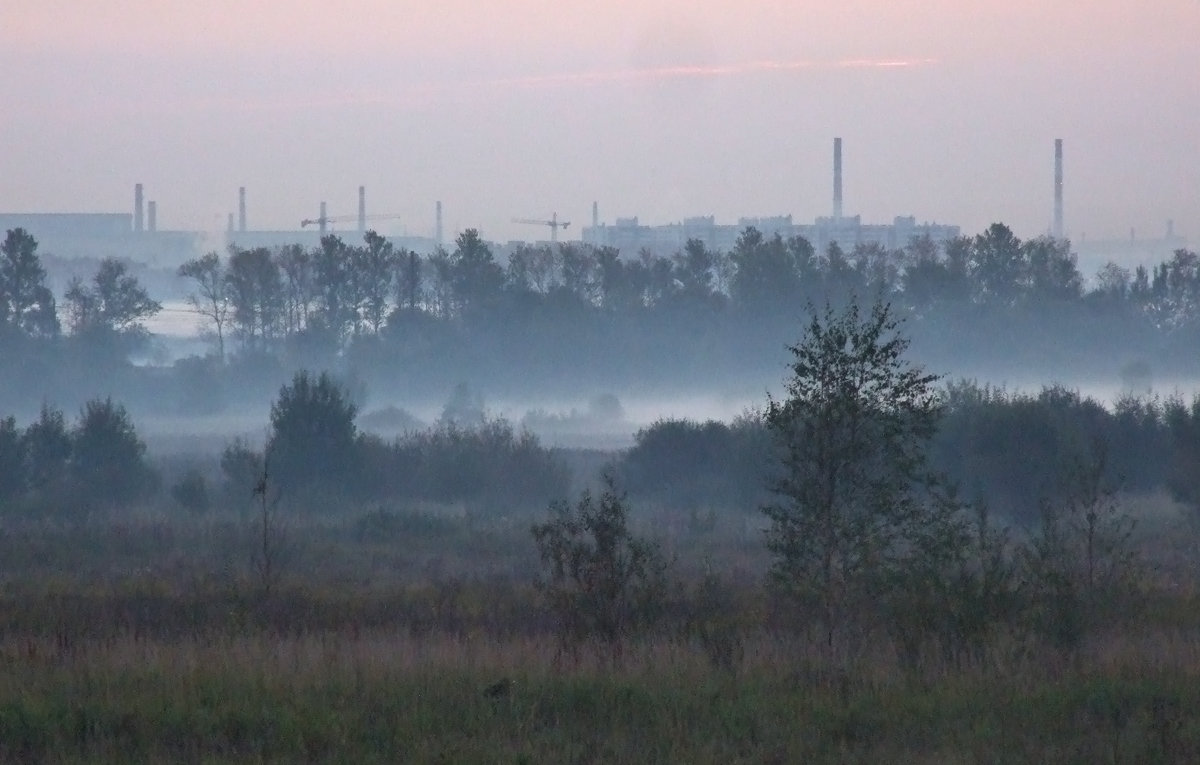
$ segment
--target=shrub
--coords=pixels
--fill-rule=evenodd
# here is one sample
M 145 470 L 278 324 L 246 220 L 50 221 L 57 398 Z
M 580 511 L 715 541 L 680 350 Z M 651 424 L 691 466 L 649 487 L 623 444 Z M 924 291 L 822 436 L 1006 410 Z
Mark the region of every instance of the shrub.
M 636 632 L 650 627 L 657 617 L 665 589 L 665 562 L 657 546 L 632 534 L 628 528 L 628 508 L 624 495 L 617 492 L 613 476 L 605 474 L 603 490 L 597 502 L 586 490 L 574 508 L 563 500 L 550 505 L 551 519 L 531 529 L 548 576 L 540 585 L 559 621 L 559 635 L 562 645 L 573 650 L 586 641 L 597 641 L 617 657 L 624 641 Z
M 291 489 L 318 488 L 346 491 L 353 483 L 355 476 L 357 430 L 354 421 L 358 411 L 345 389 L 325 372 L 314 378 L 308 371 L 301 371 L 294 376 L 291 384 L 282 387 L 277 400 L 271 407 L 271 433 L 268 449 L 270 469 L 278 485 Z
M 155 477 L 145 461 L 146 446 L 138 437 L 132 421 L 124 407 L 107 398 L 91 400 L 85 404 L 78 422 L 71 434 L 71 475 L 77 490 L 101 507 L 112 507 L 132 502 L 142 498 L 154 487 Z

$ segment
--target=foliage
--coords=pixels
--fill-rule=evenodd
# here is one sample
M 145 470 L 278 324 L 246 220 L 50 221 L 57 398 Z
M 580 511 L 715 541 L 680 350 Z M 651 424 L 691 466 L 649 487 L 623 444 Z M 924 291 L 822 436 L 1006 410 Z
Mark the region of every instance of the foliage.
M 126 352 L 137 350 L 144 346 L 149 336 L 142 321 L 161 311 L 161 304 L 151 299 L 147 291 L 134 276 L 128 273 L 128 264 L 114 258 L 103 259 L 89 286 L 78 279 L 73 279 L 65 295 L 70 327 L 73 334 L 94 345 L 111 345 L 116 349 Z
M 1200 518 L 1200 395 L 1196 395 L 1189 406 L 1179 399 L 1172 399 L 1167 402 L 1161 415 L 1169 435 L 1170 453 L 1166 483 L 1172 494 L 1177 500 L 1186 504 Z
M 361 437 L 358 446 L 362 465 L 359 495 L 379 499 L 407 499 L 460 504 L 472 515 L 501 515 L 530 510 L 566 493 L 570 477 L 568 469 L 528 431 L 517 432 L 509 422 L 498 419 L 486 419 L 470 427 L 444 423 L 430 429 L 408 433 L 388 444 L 374 437 Z
M 181 265 L 178 270 L 178 276 L 191 279 L 195 282 L 196 292 L 189 294 L 187 298 L 189 304 L 212 325 L 212 333 L 216 340 L 218 363 L 224 364 L 225 356 L 225 337 L 230 318 L 231 307 L 229 287 L 225 270 L 216 252 L 210 252 L 200 257 L 190 260 Z
M 855 302 L 839 314 L 827 306 L 823 317 L 814 313 L 803 338 L 790 349 L 794 357 L 785 400 L 769 399 L 765 420 L 782 447 L 783 474 L 773 487 L 779 499 L 763 508 L 771 523 L 767 539 L 775 560 L 775 579 L 815 609 L 828 649 L 843 639 L 863 604 L 911 586 L 915 578 L 933 582 L 962 549 L 957 505 L 936 495 L 934 477 L 927 471 L 925 447 L 934 431 L 940 409 L 933 377 L 903 359 L 908 342 L 899 333 L 889 305 L 876 302 L 869 317 L 861 317 Z
M 499 251 L 476 231 L 463 232 L 452 248 L 424 258 L 398 251 L 394 242 L 371 231 L 357 244 L 327 235 L 318 247 L 243 248 L 196 258 L 180 272 L 192 280 L 194 305 L 205 317 L 222 379 L 238 387 L 255 382 L 257 364 L 219 364 L 229 350 L 285 368 L 366 368 L 389 384 L 424 393 L 447 389 L 476 372 L 512 391 L 532 379 L 553 392 L 577 390 L 580 381 L 608 386 L 632 381 L 661 390 L 683 378 L 729 382 L 766 381 L 777 367 L 779 353 L 805 300 L 841 307 L 854 295 L 877 295 L 907 313 L 914 346 L 931 363 L 977 369 L 984 363 L 1043 368 L 1056 375 L 1111 372 L 1113 356 L 1140 358 L 1171 375 L 1194 373 L 1190 350 L 1200 336 L 1200 269 L 1195 253 L 1182 249 L 1160 263 L 1131 271 L 1109 264 L 1092 283 L 1085 282 L 1068 242 L 1041 237 L 1022 241 L 1007 227 L 997 223 L 977 235 L 937 244 L 927 237 L 894 246 L 871 241 L 842 245 L 778 237 L 747 227 L 727 253 L 693 238 L 673 253 L 659 248 L 634 255 L 574 242 L 516 248 L 505 263 Z M 57 319 L 33 238 L 15 229 L 6 240 L 0 284 L 3 344 L 0 377 L 5 406 L 34 409 L 41 394 L 75 402 L 97 394 L 83 374 L 51 374 L 52 370 L 94 368 L 101 361 L 122 361 L 145 336 L 129 325 L 120 338 L 101 330 L 58 344 Z M 121 293 L 119 277 L 104 290 L 91 282 L 73 284 L 64 315 L 77 329 L 110 321 L 100 292 Z M 154 370 L 117 363 L 103 372 L 122 375 L 117 391 L 162 385 Z M 22 303 L 22 329 L 16 329 L 12 299 Z M 53 377 L 53 389 L 32 384 Z M 1026 503 L 1026 517 L 1036 515 L 1035 503 Z
M 476 229 L 466 229 L 456 239 L 454 252 L 450 256 L 450 280 L 458 309 L 465 314 L 474 315 L 496 295 L 504 281 L 502 268 L 495 262 L 493 254 Z
M 325 488 L 337 491 L 347 491 L 355 480 L 357 429 L 354 422 L 358 410 L 345 388 L 326 372 L 315 376 L 305 370 L 295 374 L 290 385 L 283 386 L 271 409 L 271 433 L 267 449 L 273 479 L 282 489 Z
M 631 493 L 678 508 L 691 509 L 710 507 L 750 507 L 764 499 L 759 488 L 768 477 L 767 467 L 773 454 L 770 434 L 757 417 L 745 417 L 729 425 L 712 420 L 702 423 L 678 419 L 660 420 L 636 432 L 634 445 L 623 454 L 620 461 L 620 472 Z
M 1173 450 L 1180 454 L 1167 433 L 1163 405 L 1148 399 L 1123 398 L 1110 413 L 1098 402 L 1060 386 L 1049 386 L 1036 393 L 1017 393 L 966 382 L 948 384 L 944 395 L 945 413 L 931 446 L 931 461 L 960 485 L 971 501 L 984 501 L 999 514 L 1026 527 L 1038 523 L 1042 498 L 1057 491 L 1062 475 L 1074 470 L 1077 455 L 1088 452 L 1097 440 L 1116 445 L 1105 460 L 1106 482 L 1125 476 L 1125 488 L 1143 493 L 1165 484 Z
M 89 502 L 100 508 L 116 508 L 126 506 L 146 496 L 155 486 L 155 477 L 145 460 L 146 446 L 140 439 L 125 407 L 107 398 L 88 401 L 84 406 L 77 424 L 71 433 L 71 452 L 70 471 L 76 490 Z
M 72 442 L 63 413 L 43 403 L 37 420 L 27 427 L 22 437 L 22 447 L 25 463 L 26 486 L 35 493 L 52 496 L 66 487 L 68 466 L 72 451 Z
M 46 274 L 38 256 L 36 239 L 22 228 L 7 230 L 6 236 L 0 247 L 0 326 L 4 331 L 0 336 L 12 333 L 38 338 L 51 338 L 57 336 L 60 330 L 53 295 L 45 284 Z
M 268 249 L 258 248 L 247 250 L 231 246 L 225 274 L 225 286 L 229 302 L 232 307 L 232 324 L 234 332 L 246 349 L 260 351 L 265 349 L 278 337 L 283 313 L 284 291 L 282 279 L 277 265 Z
M 603 490 L 597 500 L 586 490 L 573 509 L 565 500 L 550 505 L 551 519 L 531 529 L 547 574 L 541 586 L 559 622 L 559 637 L 564 647 L 575 649 L 587 641 L 598 641 L 616 654 L 624 641 L 653 624 L 665 587 L 665 562 L 656 545 L 634 535 L 628 528 L 629 510 L 624 495 L 619 493 L 611 475 L 605 475 Z
M 1127 611 L 1139 586 L 1139 556 L 1131 541 L 1135 522 L 1117 498 L 1117 488 L 1108 478 L 1106 467 L 1108 446 L 1098 439 L 1085 453 L 1074 455 L 1074 467 L 1062 476 L 1058 492 L 1043 498 L 1040 528 L 1023 551 L 1026 596 L 1029 600 L 1034 629 L 1061 649 L 1076 650 L 1084 636 L 1094 631 L 1098 625 Z

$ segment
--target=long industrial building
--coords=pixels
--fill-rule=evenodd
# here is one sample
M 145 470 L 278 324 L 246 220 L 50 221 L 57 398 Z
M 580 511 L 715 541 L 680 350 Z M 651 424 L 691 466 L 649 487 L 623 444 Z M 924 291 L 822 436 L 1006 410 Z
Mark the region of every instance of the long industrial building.
M 20 227 L 38 239 L 40 253 L 67 259 L 117 257 L 161 267 L 174 267 L 189 259 L 210 251 L 224 252 L 232 245 L 240 248 L 275 247 L 286 245 L 300 245 L 307 248 L 319 246 L 321 237 L 328 233 L 336 234 L 348 241 L 358 242 L 371 220 L 379 216 L 366 215 L 365 189 L 359 186 L 359 210 L 357 216 L 326 216 L 324 203 L 319 217 L 294 230 L 256 230 L 248 227 L 246 188 L 238 188 L 238 214 L 230 213 L 225 231 L 164 231 L 157 227 L 157 202 L 145 199 L 143 184 L 135 184 L 133 213 L 0 213 L 0 233 Z M 424 254 L 432 253 L 439 243 L 434 237 L 390 236 L 394 246 Z M 341 224 L 349 224 L 352 228 L 337 228 Z
M 746 227 L 754 227 L 766 236 L 804 237 L 820 252 L 835 242 L 847 250 L 859 245 L 877 245 L 891 249 L 904 248 L 913 238 L 926 236 L 940 244 L 961 235 L 960 227 L 933 223 L 918 223 L 914 217 L 898 216 L 889 224 L 864 224 L 859 215 L 845 216 L 843 212 L 842 138 L 835 138 L 833 153 L 833 208 L 831 217 L 817 217 L 812 224 L 796 223 L 791 215 L 739 218 L 736 224 L 718 224 L 712 216 L 688 217 L 681 222 L 662 225 L 642 225 L 637 217 L 617 218 L 614 225 L 601 225 L 594 204 L 592 226 L 583 228 L 582 238 L 585 243 L 616 248 L 627 258 L 645 250 L 657 255 L 668 255 L 677 251 L 690 239 L 700 240 L 710 249 L 730 251 Z
M 0 213 L 0 232 L 20 227 L 37 237 L 41 252 L 64 258 L 122 257 L 160 267 L 172 267 L 208 251 L 225 252 L 230 245 L 242 248 L 271 247 L 297 244 L 308 248 L 317 247 L 323 234 L 332 233 L 357 242 L 372 220 L 396 218 L 392 215 L 367 215 L 365 189 L 359 186 L 357 215 L 329 216 L 322 202 L 319 216 L 292 230 L 255 230 L 248 225 L 246 188 L 238 188 L 236 214 L 230 211 L 225 231 L 161 231 L 157 225 L 157 202 L 147 199 L 141 183 L 134 185 L 133 213 Z M 796 222 L 791 214 L 760 217 L 741 217 L 734 223 L 718 223 L 713 216 L 693 216 L 674 223 L 646 225 L 635 216 L 616 218 L 613 223 L 602 223 L 593 202 L 591 225 L 582 227 L 581 241 L 592 246 L 615 248 L 628 259 L 646 251 L 662 257 L 677 253 L 692 238 L 712 249 L 730 251 L 745 228 L 754 227 L 767 236 L 804 237 L 820 252 L 834 242 L 848 250 L 858 245 L 875 245 L 898 250 L 919 236 L 941 244 L 962 234 L 959 226 L 917 221 L 913 216 L 897 216 L 889 223 L 864 223 L 860 216 L 843 214 L 842 139 L 834 138 L 832 214 L 809 223 Z M 1129 240 L 1097 241 L 1080 234 L 1072 243 L 1081 260 L 1093 265 L 1107 259 L 1126 265 L 1161 260 L 1188 244 L 1169 223 L 1164 237 L 1139 237 L 1132 231 Z M 1052 223 L 1047 233 L 1060 238 L 1067 236 L 1064 218 L 1064 140 L 1054 140 L 1054 190 Z M 436 225 L 432 236 L 388 236 L 396 247 L 428 255 L 444 244 L 441 201 L 436 203 Z M 498 255 L 520 243 L 510 241 L 507 246 L 497 245 Z

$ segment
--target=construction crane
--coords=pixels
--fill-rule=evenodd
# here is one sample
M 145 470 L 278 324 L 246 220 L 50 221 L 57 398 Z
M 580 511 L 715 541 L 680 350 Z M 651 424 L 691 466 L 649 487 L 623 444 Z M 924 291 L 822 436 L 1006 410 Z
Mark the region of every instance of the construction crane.
M 300 224 L 302 228 L 306 228 L 311 225 L 319 225 L 323 232 L 328 224 L 333 223 L 356 222 L 362 221 L 396 219 L 402 217 L 400 214 L 376 214 L 363 216 L 353 215 L 331 216 L 319 216 L 313 219 L 303 219 Z
M 558 222 L 557 213 L 553 213 L 550 220 L 546 220 L 519 218 L 513 218 L 512 222 L 517 223 L 549 226 L 551 230 L 551 242 L 557 242 L 558 228 L 566 229 L 570 225 L 569 221 Z

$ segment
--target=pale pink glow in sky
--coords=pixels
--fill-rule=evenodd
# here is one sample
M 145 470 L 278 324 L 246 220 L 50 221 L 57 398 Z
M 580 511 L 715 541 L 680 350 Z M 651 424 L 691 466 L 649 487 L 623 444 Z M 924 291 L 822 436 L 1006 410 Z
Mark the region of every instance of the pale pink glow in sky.
M 410 233 L 429 233 L 434 199 L 445 201 L 449 227 L 477 226 L 496 239 L 530 235 L 509 219 L 550 214 L 586 221 L 593 198 L 601 202 L 602 218 L 634 214 L 654 223 L 705 213 L 730 221 L 741 215 L 792 213 L 801 221 L 828 214 L 831 137 L 845 138 L 847 207 L 874 222 L 903 214 L 961 224 L 970 232 L 1001 218 L 1029 237 L 1049 226 L 1051 141 L 1067 140 L 1067 229 L 1090 238 L 1160 232 L 1168 218 L 1200 247 L 1200 3 L 1195 0 L 1096 0 L 1085 5 L 1028 0 L 893 0 L 689 2 L 674 0 L 355 1 L 3 0 L 0 4 L 0 96 L 9 107 L 0 123 L 0 210 L 128 210 L 133 182 L 145 182 L 163 227 L 215 226 L 232 207 L 238 185 L 248 186 L 252 227 L 291 228 L 328 199 L 331 214 L 352 212 L 356 187 L 365 183 L 371 210 L 403 213 Z

